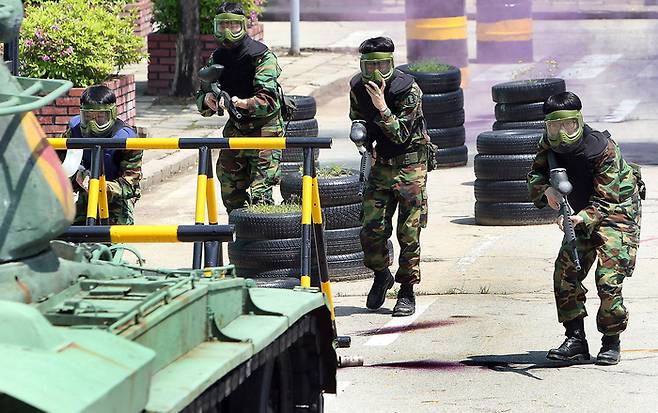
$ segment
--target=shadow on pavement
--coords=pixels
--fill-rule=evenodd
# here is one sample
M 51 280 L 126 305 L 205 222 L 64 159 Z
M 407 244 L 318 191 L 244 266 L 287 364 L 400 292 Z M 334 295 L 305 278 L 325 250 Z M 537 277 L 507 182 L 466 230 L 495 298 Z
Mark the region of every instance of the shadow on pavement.
M 529 370 L 539 369 L 568 367 L 575 365 L 581 365 L 594 364 L 596 359 L 595 356 L 588 361 L 572 362 L 553 361 L 546 359 L 546 351 L 528 351 L 530 352 L 520 354 L 494 355 L 469 356 L 467 360 L 461 361 L 461 365 L 485 367 L 491 370 L 501 372 L 512 372 L 538 380 L 543 379 L 534 375 Z
M 336 306 L 334 309 L 336 316 L 350 316 L 356 314 L 392 314 L 392 310 L 387 308 L 381 308 L 375 311 L 367 309 L 365 306 L 365 296 L 364 299 L 364 307 L 350 306 Z
M 620 142 L 619 144 L 624 158 L 628 161 L 637 163 L 641 165 L 658 165 L 658 143 L 654 142 Z
M 455 224 L 466 225 L 476 225 L 475 218 L 473 217 L 462 217 L 464 218 L 459 218 L 451 220 L 450 222 Z

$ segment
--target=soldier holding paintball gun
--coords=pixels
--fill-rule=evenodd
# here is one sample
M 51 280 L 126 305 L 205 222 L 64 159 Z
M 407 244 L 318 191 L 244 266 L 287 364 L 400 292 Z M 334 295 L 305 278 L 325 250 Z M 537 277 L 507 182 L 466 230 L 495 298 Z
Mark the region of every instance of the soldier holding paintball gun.
M 392 316 L 407 316 L 415 313 L 415 301 L 413 286 L 420 282 L 420 232 L 427 222 L 426 176 L 428 169 L 428 140 L 421 107 L 422 93 L 412 77 L 395 69 L 393 63 L 394 45 L 390 38 L 378 37 L 366 40 L 360 45 L 361 61 L 361 72 L 351 80 L 350 105 L 350 118 L 354 121 L 351 135 L 365 159 L 362 163 L 362 183 L 368 177 L 363 196 L 363 217 L 360 238 L 364 254 L 364 265 L 374 271 L 374 281 L 365 305 L 372 310 L 382 307 L 387 292 L 397 280 L 401 285 Z M 398 208 L 397 237 L 401 247 L 398 270 L 394 279 L 388 268 L 390 264 L 387 241 L 393 233 L 392 218 Z M 368 152 L 373 154 L 374 163 L 367 158 Z M 369 176 L 366 170 L 372 166 Z
M 586 289 L 582 283 L 593 264 L 598 259 L 595 276 L 600 303 L 596 321 L 598 329 L 603 335 L 601 349 L 597 357 L 597 364 L 612 365 L 620 361 L 620 334 L 627 328 L 628 316 L 621 293 L 623 280 L 633 274 L 640 234 L 641 204 L 645 191 L 638 166 L 625 161 L 617 144 L 610 137 L 609 133 L 596 131 L 583 122 L 581 99 L 571 92 L 564 92 L 549 97 L 543 107 L 546 123 L 546 133 L 539 143 L 538 152 L 528 176 L 528 185 L 531 198 L 537 207 L 549 207 L 563 210 L 556 223 L 566 233 L 554 267 L 554 290 L 559 322 L 564 324 L 566 339 L 562 345 L 548 352 L 547 358 L 555 360 L 589 360 L 590 356 L 584 328 Z

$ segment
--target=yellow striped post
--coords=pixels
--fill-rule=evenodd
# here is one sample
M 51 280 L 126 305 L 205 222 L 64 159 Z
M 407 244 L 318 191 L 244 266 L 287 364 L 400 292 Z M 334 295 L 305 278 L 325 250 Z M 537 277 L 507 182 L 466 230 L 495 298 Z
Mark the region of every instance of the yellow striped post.
M 406 0 L 405 4 L 406 22 L 407 59 L 410 63 L 422 60 L 435 60 L 458 67 L 462 72 L 462 82 L 466 83 L 468 74 L 467 19 L 465 12 L 465 0 Z
M 516 63 L 533 61 L 533 31 L 532 8 L 531 0 L 477 0 L 476 6 L 477 10 L 476 16 L 477 24 L 477 61 L 481 63 Z
M 109 220 L 109 205 L 107 191 L 107 184 L 105 175 L 104 174 L 100 176 L 99 183 L 100 192 L 99 205 L 99 216 L 101 220 Z

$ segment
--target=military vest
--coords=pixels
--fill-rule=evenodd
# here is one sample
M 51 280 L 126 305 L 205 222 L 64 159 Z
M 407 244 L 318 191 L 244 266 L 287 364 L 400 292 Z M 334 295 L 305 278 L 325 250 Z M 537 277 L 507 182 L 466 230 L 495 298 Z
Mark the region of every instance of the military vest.
M 366 122 L 366 127 L 369 141 L 377 143 L 376 150 L 378 156 L 389 159 L 405 153 L 412 150 L 410 146 L 411 138 L 405 144 L 397 144 L 392 142 L 375 122 L 376 117 L 379 117 L 379 111 L 375 108 L 359 73 L 352 78 L 350 82 L 351 89 L 355 96 L 357 101 L 360 113 Z M 408 92 L 414 84 L 414 78 L 411 76 L 396 69 L 393 76 L 386 85 L 385 94 L 385 100 L 392 113 L 397 113 L 400 109 L 397 105 L 400 96 Z M 412 127 L 412 130 L 422 126 L 423 118 L 419 116 Z
M 578 212 L 587 206 L 594 190 L 593 182 L 594 178 L 593 173 L 595 163 L 608 146 L 610 134 L 606 132 L 595 131 L 585 124 L 582 141 L 574 152 L 563 154 L 554 152 L 558 166 L 566 169 L 569 180 L 573 187 L 572 191 L 568 197 L 570 203 L 575 212 Z
M 105 175 L 107 180 L 115 180 L 119 178 L 121 156 L 123 151 L 112 149 L 103 149 L 103 163 Z M 111 131 L 108 136 L 112 138 L 133 138 L 137 137 L 136 132 L 130 127 L 124 123 L 121 119 L 117 119 Z M 69 126 L 71 130 L 71 138 L 83 138 L 79 122 L 79 115 L 71 119 Z M 91 169 L 91 150 L 85 149 L 83 153 L 82 165 L 89 170 Z
M 213 64 L 220 64 L 224 66 L 224 70 L 219 81 L 223 89 L 231 96 L 236 96 L 242 99 L 253 97 L 255 94 L 253 83 L 255 76 L 255 69 L 254 60 L 263 55 L 269 50 L 265 45 L 246 36 L 238 46 L 232 49 L 219 48 L 214 51 L 212 57 Z

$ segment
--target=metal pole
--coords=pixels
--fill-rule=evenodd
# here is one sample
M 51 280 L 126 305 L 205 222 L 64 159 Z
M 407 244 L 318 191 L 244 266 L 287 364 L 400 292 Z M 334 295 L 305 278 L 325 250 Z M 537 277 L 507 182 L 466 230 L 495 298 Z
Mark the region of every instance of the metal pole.
M 208 149 L 206 146 L 199 148 L 197 189 L 196 198 L 195 225 L 204 225 L 205 221 L 207 198 L 207 183 L 208 157 Z M 202 267 L 203 247 L 203 242 L 195 242 L 193 248 L 193 269 L 199 269 Z
M 300 36 L 299 32 L 300 20 L 300 0 L 291 0 L 290 7 L 291 39 L 291 47 L 289 53 L 291 55 L 300 55 Z

